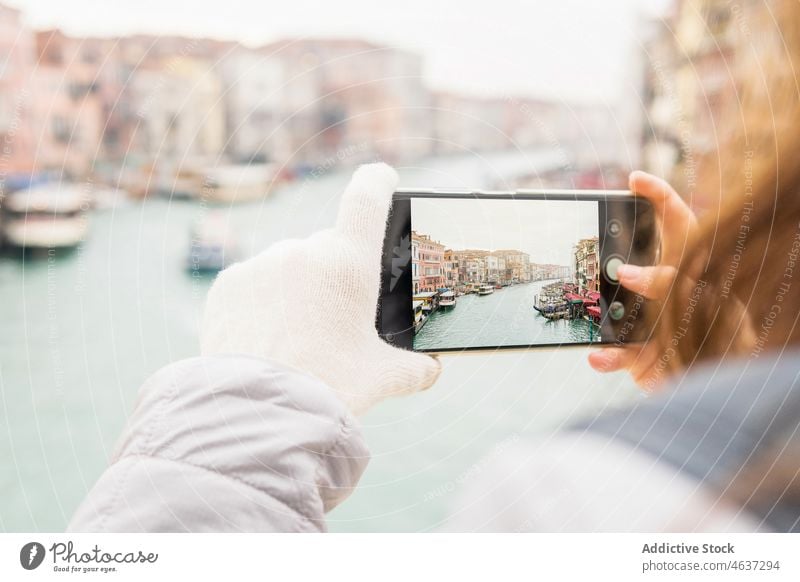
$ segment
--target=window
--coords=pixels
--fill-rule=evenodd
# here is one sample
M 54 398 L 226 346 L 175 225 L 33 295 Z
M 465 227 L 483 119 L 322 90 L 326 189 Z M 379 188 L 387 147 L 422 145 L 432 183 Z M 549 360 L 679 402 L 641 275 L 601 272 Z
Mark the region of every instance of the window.
M 54 139 L 60 143 L 69 143 L 71 136 L 71 130 L 69 122 L 65 118 L 58 116 L 53 116 L 51 123 L 51 128 Z

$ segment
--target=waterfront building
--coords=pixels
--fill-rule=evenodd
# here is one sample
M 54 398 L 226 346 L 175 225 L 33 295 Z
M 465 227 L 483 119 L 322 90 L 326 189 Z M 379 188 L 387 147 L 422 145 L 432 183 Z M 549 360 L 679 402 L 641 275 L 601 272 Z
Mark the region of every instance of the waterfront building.
M 577 242 L 574 249 L 574 275 L 573 280 L 578 285 L 581 292 L 599 292 L 599 260 L 598 237 L 589 237 L 591 238 L 582 239 Z
M 537 264 L 531 264 L 531 277 L 533 281 L 558 279 L 571 280 L 573 276 L 571 267 L 566 265 L 550 264 Z
M 284 63 L 274 56 L 255 52 L 239 47 L 228 54 L 216 66 L 224 86 L 225 122 L 227 139 L 226 152 L 234 161 L 244 162 L 283 159 L 291 155 L 290 138 L 285 124 L 284 97 L 286 73 Z
M 523 283 L 531 281 L 530 260 L 530 255 L 526 253 L 516 250 L 500 250 L 492 252 L 492 255 L 502 258 L 505 264 L 505 272 L 503 276 L 503 281 L 507 283 Z
M 486 258 L 486 272 L 487 282 L 498 283 L 503 284 L 505 277 L 505 260 L 501 257 L 489 253 Z
M 444 268 L 444 245 L 431 239 L 429 235 L 418 234 L 416 231 L 412 231 L 412 241 L 416 240 L 418 245 L 418 255 L 419 285 L 418 293 L 430 292 L 434 292 L 443 287 L 445 283 Z
M 167 59 L 157 68 L 138 71 L 134 78 L 134 89 L 137 114 L 141 121 L 135 137 L 137 150 L 156 153 L 161 161 L 177 161 L 189 164 L 196 160 L 218 159 L 225 146 L 225 121 L 222 97 L 223 91 L 221 82 L 208 61 L 188 56 L 180 56 Z
M 92 45 L 66 36 L 58 30 L 49 30 L 36 33 L 36 52 L 37 64 L 31 72 L 31 92 L 34 130 L 37 136 L 36 149 L 36 170 L 57 170 L 72 178 L 83 177 L 91 172 L 100 147 L 104 123 L 97 76 L 98 69 Z
M 420 292 L 419 257 L 419 238 L 412 236 L 411 246 L 412 268 L 412 287 L 414 295 L 418 294 Z
M 288 161 L 290 172 L 313 174 L 381 158 L 392 163 L 438 153 L 544 146 L 555 152 L 545 168 L 559 172 L 574 165 L 570 153 L 574 139 L 586 141 L 585 127 L 607 130 L 607 112 L 592 110 L 586 114 L 593 124 L 573 115 L 577 108 L 547 100 L 519 97 L 488 98 L 432 92 L 423 82 L 424 59 L 417 53 L 354 38 L 291 38 L 250 49 L 236 42 L 176 36 L 137 35 L 102 38 L 73 38 L 56 29 L 34 33 L 25 27 L 20 11 L 0 5 L 0 22 L 7 56 L 0 80 L 0 135 L 8 145 L 2 170 L 10 174 L 38 169 L 55 169 L 79 177 L 105 178 L 144 191 L 173 173 L 175 163 L 204 167 L 209 157 L 215 162 Z M 459 281 L 469 276 L 508 282 L 532 280 L 530 261 L 521 253 L 480 251 L 459 259 Z M 519 170 L 506 169 L 502 180 L 518 180 Z M 621 151 L 625 148 L 603 147 L 600 151 Z M 540 178 L 544 167 L 530 170 Z M 464 273 L 470 260 L 472 275 Z M 587 142 L 598 144 L 597 136 Z
M 33 124 L 33 113 L 30 102 L 34 95 L 30 95 L 29 76 L 33 67 L 34 45 L 34 34 L 24 23 L 20 11 L 0 4 L 0 51 L 3 55 L 3 69 L 0 78 L 0 141 L 3 145 L 3 158 L 0 164 L 0 173 L 3 177 L 4 186 L 9 177 L 13 177 L 18 174 L 28 174 L 33 170 L 35 151 Z
M 445 283 L 444 286 L 455 291 L 460 284 L 459 271 L 459 262 L 455 256 L 454 250 L 449 249 L 444 250 L 443 266 Z
M 466 261 L 466 265 L 467 275 L 466 282 L 473 284 L 483 283 L 487 281 L 487 271 L 485 257 L 474 257 Z
M 552 124 L 558 118 L 553 114 L 562 107 L 558 103 L 526 97 L 478 97 L 446 92 L 435 92 L 431 97 L 434 109 L 433 124 L 435 153 L 444 154 L 460 153 L 466 149 L 472 151 L 498 151 L 509 147 L 520 148 L 553 145 L 554 138 L 563 128 Z
M 272 43 L 259 48 L 259 52 L 279 61 L 286 71 L 283 118 L 293 125 L 289 130 L 294 146 L 293 155 L 302 159 L 324 159 L 355 147 L 361 156 L 378 156 L 387 161 L 418 157 L 430 153 L 432 140 L 423 138 L 430 137 L 431 113 L 429 93 L 423 82 L 423 64 L 421 56 L 415 53 L 358 39 L 348 38 L 293 38 Z

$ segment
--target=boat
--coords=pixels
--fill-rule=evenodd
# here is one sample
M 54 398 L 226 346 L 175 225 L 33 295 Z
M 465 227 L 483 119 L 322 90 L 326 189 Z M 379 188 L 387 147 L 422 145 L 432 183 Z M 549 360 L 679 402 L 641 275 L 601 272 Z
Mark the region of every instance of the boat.
M 96 210 L 107 210 L 117 208 L 126 205 L 130 203 L 130 195 L 123 189 L 114 187 L 96 186 L 91 187 L 91 199 L 92 207 Z
M 165 169 L 160 176 L 160 184 L 157 190 L 171 199 L 191 199 L 214 203 L 229 203 L 246 202 L 266 198 L 277 178 L 277 168 L 275 164 L 243 164 L 221 165 L 209 167 L 198 162 L 189 162 L 176 169 Z
M 478 295 L 482 296 L 489 295 L 493 293 L 494 293 L 494 287 L 491 285 L 481 285 L 478 290 Z
M 220 213 L 213 212 L 196 223 L 192 229 L 190 247 L 187 259 L 187 269 L 195 273 L 212 273 L 217 272 L 236 262 L 239 258 L 235 240 L 231 234 L 224 216 Z
M 448 289 L 440 291 L 439 307 L 443 309 L 453 309 L 456 305 L 456 300 L 455 293 Z
M 68 248 L 77 246 L 84 240 L 88 230 L 88 222 L 86 211 L 90 204 L 87 192 L 78 185 L 66 183 L 47 183 L 10 193 L 3 202 L 3 237 L 9 244 L 20 248 L 35 249 Z
M 218 166 L 207 171 L 204 177 L 201 197 L 216 202 L 230 203 L 257 200 L 265 197 L 269 192 L 277 173 L 277 167 L 273 164 L 237 164 L 239 165 Z
M 539 302 L 539 304 L 534 303 L 533 308 L 537 311 L 545 316 L 552 313 L 563 311 L 568 311 L 568 304 L 564 302 L 553 302 L 545 303 Z
M 558 310 L 554 311 L 542 312 L 542 314 L 546 319 L 551 320 L 567 319 L 571 319 L 571 313 L 567 310 Z
M 427 321 L 427 316 L 423 312 L 423 308 L 424 302 L 420 300 L 413 300 L 414 326 L 414 332 L 415 334 L 419 332 Z

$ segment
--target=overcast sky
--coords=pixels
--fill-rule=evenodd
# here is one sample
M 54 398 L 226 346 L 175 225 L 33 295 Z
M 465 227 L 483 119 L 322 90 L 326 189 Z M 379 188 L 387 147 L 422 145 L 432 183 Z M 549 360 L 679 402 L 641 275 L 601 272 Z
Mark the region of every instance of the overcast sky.
M 413 199 L 412 204 L 412 228 L 420 234 L 427 234 L 451 249 L 480 249 L 485 250 L 516 249 L 530 254 L 532 262 L 568 265 L 572 263 L 573 246 L 580 239 L 598 235 L 597 202 L 543 201 Z
M 140 32 L 208 36 L 236 40 L 254 45 L 289 36 L 352 36 L 418 51 L 426 57 L 426 77 L 433 88 L 491 95 L 526 94 L 575 101 L 615 101 L 638 65 L 644 18 L 662 14 L 672 0 L 560 0 L 556 1 L 506 0 L 463 0 L 455 1 L 401 0 L 365 2 L 361 0 L 262 2 L 250 0 L 2 0 L 25 11 L 29 22 L 37 28 L 60 27 L 75 35 L 107 36 Z

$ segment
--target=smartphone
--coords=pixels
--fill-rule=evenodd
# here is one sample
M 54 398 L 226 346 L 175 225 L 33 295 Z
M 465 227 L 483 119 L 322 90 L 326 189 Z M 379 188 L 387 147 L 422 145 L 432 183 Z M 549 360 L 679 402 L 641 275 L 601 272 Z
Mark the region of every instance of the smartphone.
M 376 323 L 380 335 L 395 346 L 422 352 L 448 352 L 638 342 L 650 335 L 647 301 L 619 285 L 615 270 L 622 264 L 652 265 L 657 262 L 659 245 L 654 211 L 649 202 L 626 191 L 523 190 L 507 192 L 440 190 L 398 190 L 394 196 L 384 247 L 380 297 Z

